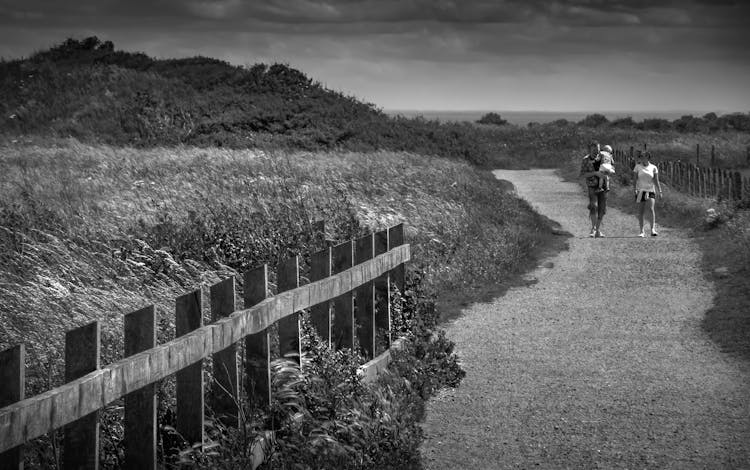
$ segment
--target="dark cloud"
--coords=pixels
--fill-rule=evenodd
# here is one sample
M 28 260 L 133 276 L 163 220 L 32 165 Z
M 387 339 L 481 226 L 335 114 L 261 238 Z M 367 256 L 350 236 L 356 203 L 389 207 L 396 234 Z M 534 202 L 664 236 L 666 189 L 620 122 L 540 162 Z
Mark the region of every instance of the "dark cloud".
M 414 70 L 423 79 L 438 79 L 444 69 L 486 83 L 490 74 L 521 77 L 547 75 L 574 86 L 576 79 L 559 75 L 616 67 L 632 81 L 653 73 L 663 78 L 690 70 L 692 64 L 701 68 L 699 75 L 707 80 L 710 67 L 738 83 L 749 78 L 750 1 L 665 0 L 263 0 L 79 0 L 72 2 L 40 0 L 0 1 L 0 57 L 21 57 L 73 37 L 96 36 L 114 41 L 118 48 L 141 51 L 160 57 L 207 55 L 242 64 L 264 61 L 289 62 L 320 73 L 322 77 L 349 77 L 356 86 L 377 89 L 368 76 L 408 78 L 407 70 Z

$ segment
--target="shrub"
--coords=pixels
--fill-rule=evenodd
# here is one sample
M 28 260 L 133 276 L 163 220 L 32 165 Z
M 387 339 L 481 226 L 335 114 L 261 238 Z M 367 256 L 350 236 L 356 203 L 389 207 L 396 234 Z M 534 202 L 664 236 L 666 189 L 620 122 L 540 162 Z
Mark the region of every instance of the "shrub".
M 478 120 L 476 122 L 480 124 L 499 125 L 504 125 L 508 124 L 508 121 L 502 118 L 500 114 L 493 112 L 491 112 L 484 115 Z
M 594 113 L 595 114 L 588 115 L 577 124 L 587 127 L 593 127 L 591 128 L 599 127 L 608 123 L 608 119 L 602 114 Z
M 216 422 L 211 422 L 210 443 L 204 449 L 188 448 L 181 452 L 174 463 L 183 466 L 221 468 L 245 468 L 252 459 L 250 450 L 257 445 L 260 437 L 266 437 L 265 462 L 261 468 L 354 469 L 411 469 L 420 467 L 419 446 L 422 436 L 418 422 L 422 415 L 425 401 L 440 387 L 457 385 L 464 374 L 460 368 L 451 343 L 442 331 L 435 331 L 437 317 L 433 302 L 423 286 L 424 274 L 411 271 L 403 295 L 397 295 L 392 302 L 401 320 L 399 333 L 408 338 L 407 349 L 394 353 L 390 372 L 383 374 L 372 384 L 363 384 L 357 370 L 363 359 L 349 349 L 334 351 L 321 341 L 305 313 L 302 323 L 303 352 L 302 367 L 288 360 L 276 360 L 272 366 L 272 404 L 268 410 L 255 415 L 250 423 L 244 416 L 240 427 L 244 432 L 228 430 Z M 263 433 L 262 428 L 274 434 Z

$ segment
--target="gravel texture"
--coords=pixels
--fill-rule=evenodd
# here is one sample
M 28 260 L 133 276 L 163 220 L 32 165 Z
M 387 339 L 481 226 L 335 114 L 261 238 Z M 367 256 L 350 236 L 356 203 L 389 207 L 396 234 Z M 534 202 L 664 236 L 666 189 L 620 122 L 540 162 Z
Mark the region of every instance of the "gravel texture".
M 445 326 L 467 373 L 459 388 L 444 390 L 427 404 L 422 452 L 425 469 L 568 468 L 750 468 L 750 363 L 722 353 L 701 329 L 701 322 L 714 297 L 713 285 L 702 276 L 698 247 L 684 232 L 663 227 L 659 237 L 639 239 L 636 218 L 610 208 L 601 229 L 607 238 L 588 239 L 587 199 L 580 185 L 563 182 L 550 170 L 497 171 L 495 177 L 512 182 L 518 194 L 530 202 L 534 209 L 559 223 L 570 234 L 568 250 L 544 261 L 529 275 L 537 281 L 513 289 L 490 303 L 473 304 Z

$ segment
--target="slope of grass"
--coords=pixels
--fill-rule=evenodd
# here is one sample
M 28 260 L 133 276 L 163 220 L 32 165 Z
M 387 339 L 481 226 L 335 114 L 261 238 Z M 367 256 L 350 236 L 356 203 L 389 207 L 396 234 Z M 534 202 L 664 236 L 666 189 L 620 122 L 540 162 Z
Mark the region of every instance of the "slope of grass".
M 328 238 L 344 240 L 403 221 L 407 224 L 407 241 L 413 244 L 414 265 L 424 269 L 429 286 L 443 292 L 504 277 L 540 244 L 547 228 L 526 204 L 504 193 L 492 177 L 462 162 L 405 153 L 280 153 L 186 147 L 140 150 L 81 144 L 75 140 L 61 140 L 52 144 L 20 143 L 4 145 L 0 153 L 0 239 L 4 247 L 0 275 L 0 349 L 23 340 L 29 348 L 29 393 L 34 393 L 58 382 L 63 331 L 96 318 L 103 320 L 104 362 L 116 359 L 121 351 L 120 329 L 122 314 L 155 302 L 162 321 L 162 341 L 170 335 L 172 300 L 181 293 L 264 262 L 274 266 L 280 258 L 297 254 L 305 256 L 322 245 L 311 229 L 312 221 L 326 220 Z
M 521 127 L 504 125 L 501 116 L 491 112 L 475 123 L 443 123 L 422 119 L 390 118 L 375 106 L 326 88 L 299 71 L 283 64 L 258 64 L 242 68 L 213 58 L 155 59 L 139 53 L 116 50 L 113 44 L 93 37 L 78 41 L 71 39 L 25 59 L 0 62 L 0 134 L 10 136 L 74 137 L 82 142 L 145 147 L 184 145 L 211 147 L 369 151 L 377 150 L 404 151 L 454 158 L 487 167 L 558 166 L 561 152 L 580 151 L 591 138 L 612 142 L 656 145 L 670 138 L 676 148 L 685 144 L 688 156 L 695 153 L 690 136 L 696 132 L 702 135 L 705 156 L 714 143 L 720 159 L 734 165 L 746 158 L 747 132 L 750 128 L 750 114 L 737 113 L 724 116 L 685 117 L 673 122 L 635 122 L 625 119 L 608 122 L 604 116 L 593 114 L 576 124 L 562 120 L 550 124 Z M 741 136 L 727 146 L 726 135 Z

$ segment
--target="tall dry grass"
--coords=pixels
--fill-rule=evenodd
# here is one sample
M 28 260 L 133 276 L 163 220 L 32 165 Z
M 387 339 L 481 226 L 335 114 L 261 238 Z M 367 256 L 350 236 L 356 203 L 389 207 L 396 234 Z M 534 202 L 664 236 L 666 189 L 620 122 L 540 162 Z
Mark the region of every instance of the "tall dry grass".
M 273 266 L 281 259 L 298 253 L 303 259 L 318 245 L 310 224 L 318 219 L 327 221 L 327 238 L 341 241 L 403 221 L 407 228 L 407 241 L 413 244 L 414 264 L 425 270 L 427 284 L 437 291 L 448 292 L 506 276 L 539 245 L 545 225 L 526 204 L 503 192 L 493 178 L 463 162 L 406 153 L 381 152 L 367 153 L 284 153 L 180 147 L 144 150 L 86 145 L 74 140 L 6 143 L 0 151 L 0 242 L 3 246 L 0 274 L 0 349 L 22 341 L 29 347 L 29 390 L 31 394 L 59 383 L 63 332 L 97 318 L 103 322 L 103 363 L 120 357 L 122 315 L 154 302 L 160 317 L 160 341 L 168 340 L 172 334 L 173 298 L 189 290 L 207 285 L 263 262 Z

